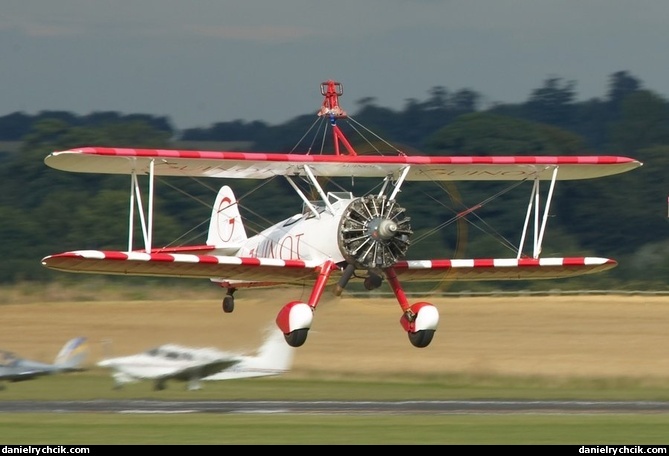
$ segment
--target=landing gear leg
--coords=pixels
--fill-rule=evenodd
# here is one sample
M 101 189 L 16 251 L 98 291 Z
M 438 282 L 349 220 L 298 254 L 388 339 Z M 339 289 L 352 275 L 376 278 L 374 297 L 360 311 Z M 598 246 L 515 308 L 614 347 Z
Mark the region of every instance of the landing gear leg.
M 315 283 L 307 304 L 296 300 L 285 305 L 280 311 L 276 319 L 276 324 L 283 333 L 286 341 L 291 347 L 300 347 L 305 343 L 313 318 L 313 313 L 323 293 L 326 284 L 332 272 L 336 267 L 332 261 L 328 261 L 323 264 Z
M 226 295 L 223 300 L 222 303 L 222 308 L 225 313 L 229 313 L 233 312 L 234 308 L 234 297 L 233 295 L 236 290 L 236 288 L 228 288 L 227 291 Z
M 400 319 L 400 324 L 408 334 L 408 337 L 412 345 L 418 348 L 423 348 L 428 346 L 431 342 L 438 325 L 439 317 L 438 311 L 434 305 L 426 302 L 420 302 L 410 305 L 393 268 L 389 267 L 384 270 L 385 274 L 392 289 L 403 311 L 403 315 Z
M 400 306 L 405 313 L 409 312 L 410 314 L 411 311 L 409 303 L 393 268 L 389 267 L 384 270 L 387 279 L 397 299 Z

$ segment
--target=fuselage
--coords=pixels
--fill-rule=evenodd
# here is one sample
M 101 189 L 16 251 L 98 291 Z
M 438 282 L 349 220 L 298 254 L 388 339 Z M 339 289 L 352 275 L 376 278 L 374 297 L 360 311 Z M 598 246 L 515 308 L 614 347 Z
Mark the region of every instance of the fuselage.
M 140 354 L 122 357 L 105 359 L 99 362 L 97 366 L 108 368 L 135 378 L 154 378 L 168 376 L 186 370 L 190 370 L 206 366 L 214 366 L 214 372 L 236 363 L 241 359 L 237 356 L 233 355 L 226 356 L 207 349 L 199 349 L 191 351 L 172 349 L 162 346 Z
M 57 372 L 63 370 L 57 366 L 28 360 L 17 359 L 11 364 L 0 366 L 0 379 L 15 381 L 27 380 L 41 375 L 45 375 Z
M 162 376 L 170 374 L 187 367 L 195 365 L 192 361 L 168 360 L 142 354 L 138 355 L 104 360 L 99 362 L 98 366 L 112 369 L 136 378 L 150 378 Z
M 249 238 L 237 252 L 237 257 L 272 258 L 286 260 L 323 260 L 330 259 L 336 263 L 345 260 L 337 242 L 342 215 L 352 200 L 352 198 L 332 200 L 329 208 L 322 203 L 314 208 L 318 211 L 318 216 L 307 208 L 302 212 L 280 222 Z

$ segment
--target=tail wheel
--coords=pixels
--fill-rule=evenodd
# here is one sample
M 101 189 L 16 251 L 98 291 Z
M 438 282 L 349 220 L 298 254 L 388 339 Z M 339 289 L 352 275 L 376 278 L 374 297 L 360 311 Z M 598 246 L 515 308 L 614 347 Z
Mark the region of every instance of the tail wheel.
M 234 308 L 234 297 L 231 295 L 226 295 L 223 300 L 222 304 L 222 308 L 225 313 L 229 313 L 233 312 Z
M 405 209 L 400 206 L 393 200 L 388 200 L 386 196 L 379 196 L 369 195 L 364 197 L 353 200 L 346 209 L 342 217 L 338 237 L 339 248 L 346 260 L 360 268 L 369 269 L 390 267 L 405 256 L 410 244 L 410 237 L 413 233 L 410 226 L 410 218 L 405 216 Z
M 287 334 L 284 334 L 284 337 L 289 346 L 298 347 L 302 346 L 305 342 L 308 334 L 308 328 L 304 328 L 302 329 L 298 329 L 294 330 Z
M 428 346 L 431 342 L 434 336 L 435 330 L 420 330 L 416 332 L 408 332 L 408 336 L 410 341 L 412 345 L 418 348 L 423 348 Z

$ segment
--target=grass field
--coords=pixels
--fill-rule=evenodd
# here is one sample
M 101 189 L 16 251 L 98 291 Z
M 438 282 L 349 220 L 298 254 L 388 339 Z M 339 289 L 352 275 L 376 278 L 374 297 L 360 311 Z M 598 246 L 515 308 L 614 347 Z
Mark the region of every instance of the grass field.
M 180 415 L 45 414 L 8 415 L 0 414 L 0 440 L 4 444 L 63 444 L 80 445 L 111 444 L 173 445 L 178 444 L 208 445 L 239 444 L 249 445 L 284 444 L 313 444 L 360 445 L 383 444 L 412 445 L 447 444 L 472 445 L 510 444 L 537 445 L 667 445 L 668 415 L 569 415 L 516 415 L 502 416 L 480 415 L 409 415 L 359 416 L 325 415 L 225 415 L 198 414 Z
M 430 347 L 422 349 L 412 347 L 399 325 L 400 310 L 393 298 L 354 299 L 326 297 L 319 305 L 307 343 L 298 349 L 292 371 L 282 377 L 207 383 L 202 391 L 186 391 L 183 384 L 171 383 L 166 391 L 153 391 L 149 382 L 132 385 L 121 391 L 113 391 L 111 377 L 93 366 L 102 356 L 128 354 L 168 342 L 249 352 L 259 346 L 264 328 L 271 324 L 281 306 L 292 299 L 306 299 L 310 290 L 239 291 L 235 313 L 225 315 L 220 308 L 221 294 L 155 290 L 155 301 L 138 292 L 136 297 L 117 296 L 107 299 L 93 289 L 74 295 L 68 290 L 48 289 L 33 293 L 5 294 L 0 308 L 3 330 L 0 334 L 0 346 L 36 360 L 51 361 L 62 344 L 72 336 L 87 335 L 93 351 L 87 371 L 9 385 L 0 394 L 1 400 L 109 398 L 196 399 L 396 400 L 497 399 L 669 400 L 669 297 L 621 296 L 425 298 L 439 307 L 441 324 Z M 305 416 L 301 415 L 269 416 L 203 415 L 175 416 L 92 414 L 35 414 L 0 413 L 0 441 L 4 443 L 201 443 L 400 443 L 507 443 L 665 444 L 669 443 L 668 414 L 599 415 L 555 415 Z

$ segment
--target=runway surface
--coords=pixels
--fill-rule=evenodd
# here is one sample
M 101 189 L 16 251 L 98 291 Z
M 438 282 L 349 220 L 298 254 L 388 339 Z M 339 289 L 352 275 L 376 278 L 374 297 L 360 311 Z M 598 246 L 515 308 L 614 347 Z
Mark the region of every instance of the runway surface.
M 0 413 L 66 413 L 70 412 L 91 413 L 107 412 L 112 413 L 160 414 L 171 413 L 239 413 L 258 414 L 269 413 L 372 414 L 508 414 L 527 413 L 550 414 L 587 413 L 607 414 L 620 413 L 669 413 L 669 402 L 653 401 L 400 401 L 394 402 L 382 401 L 189 401 L 130 400 L 92 400 L 88 401 L 0 401 Z

